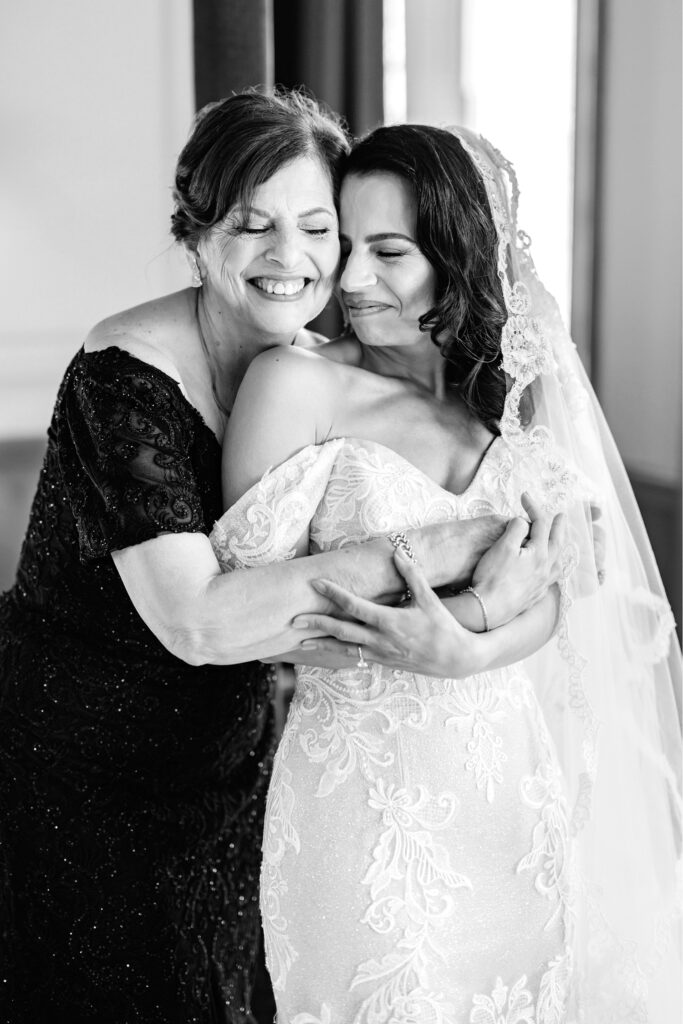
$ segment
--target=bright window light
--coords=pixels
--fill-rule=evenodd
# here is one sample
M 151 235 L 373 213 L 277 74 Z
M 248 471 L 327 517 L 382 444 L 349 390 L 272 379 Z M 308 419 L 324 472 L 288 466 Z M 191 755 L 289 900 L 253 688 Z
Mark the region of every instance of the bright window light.
M 384 0 L 383 7 L 383 78 L 384 100 L 384 124 L 402 123 L 406 121 L 407 101 L 406 58 L 406 34 L 405 29 L 406 21 L 405 0 Z
M 461 85 L 464 123 L 486 137 L 513 162 L 521 185 L 519 224 L 532 238 L 532 251 L 540 278 L 557 299 L 566 324 L 570 318 L 574 143 L 576 19 L 576 0 L 463 0 Z
M 385 124 L 409 120 L 435 124 L 460 123 L 484 135 L 514 163 L 521 187 L 519 225 L 532 237 L 532 251 L 541 279 L 555 296 L 566 323 L 570 317 L 574 156 L 575 68 L 577 0 L 384 0 L 384 90 Z

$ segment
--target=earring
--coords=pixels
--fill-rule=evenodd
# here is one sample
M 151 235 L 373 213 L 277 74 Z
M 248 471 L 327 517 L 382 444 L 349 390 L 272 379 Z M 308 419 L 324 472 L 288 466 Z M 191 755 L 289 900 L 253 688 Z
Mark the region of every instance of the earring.
M 198 288 L 202 286 L 203 282 L 199 268 L 198 262 L 195 254 L 187 253 L 187 259 L 192 272 L 192 276 L 191 283 L 192 287 Z

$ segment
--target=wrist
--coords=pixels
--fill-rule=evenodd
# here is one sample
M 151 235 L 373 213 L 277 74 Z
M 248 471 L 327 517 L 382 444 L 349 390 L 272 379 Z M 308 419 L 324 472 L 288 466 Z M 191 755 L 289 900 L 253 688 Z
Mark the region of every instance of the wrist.
M 506 606 L 504 588 L 483 581 L 473 582 L 473 586 L 486 610 L 488 631 L 492 631 L 514 618 L 517 611 Z M 484 631 L 482 627 L 478 632 Z M 474 595 L 469 595 L 475 600 Z
M 478 544 L 475 551 L 473 543 L 476 520 L 459 521 L 451 520 L 429 525 L 419 530 L 405 531 L 414 550 L 416 558 L 427 578 L 433 588 L 449 585 L 457 590 L 469 583 L 474 566 L 485 548 Z
M 439 527 L 443 524 L 436 524 L 425 528 L 405 530 L 402 534 L 407 540 L 415 562 L 419 565 L 431 586 L 439 586 L 434 581 L 437 575 L 438 559 L 437 552 L 441 542 L 439 535 Z M 391 546 L 392 560 L 397 548 L 387 534 L 386 541 Z
M 478 633 L 487 632 L 491 630 L 487 604 L 480 591 L 469 585 L 459 592 L 459 596 L 465 598 L 469 598 L 469 605 L 470 619 L 474 609 L 474 619 L 475 625 L 470 627 L 471 631 Z
M 447 677 L 463 679 L 485 670 L 487 663 L 488 637 L 469 629 L 464 629 L 456 639 L 453 647 L 453 651 L 447 670 Z

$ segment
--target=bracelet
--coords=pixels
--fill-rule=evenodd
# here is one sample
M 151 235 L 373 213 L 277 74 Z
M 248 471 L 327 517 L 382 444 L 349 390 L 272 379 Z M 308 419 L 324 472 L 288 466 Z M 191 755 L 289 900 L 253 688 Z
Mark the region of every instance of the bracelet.
M 413 548 L 404 532 L 394 532 L 387 535 L 388 539 L 396 550 L 401 550 L 412 563 L 418 565 Z M 401 604 L 406 604 L 411 602 L 413 598 L 410 588 L 407 585 L 401 599 Z
M 461 594 L 469 593 L 473 595 L 479 604 L 482 613 L 484 625 L 484 632 L 490 631 L 488 615 L 485 604 L 481 596 L 471 585 L 458 592 Z

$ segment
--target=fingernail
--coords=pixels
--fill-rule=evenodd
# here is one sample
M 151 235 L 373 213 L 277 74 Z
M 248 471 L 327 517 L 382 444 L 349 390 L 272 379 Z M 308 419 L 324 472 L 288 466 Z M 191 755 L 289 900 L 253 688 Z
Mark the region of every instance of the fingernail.
M 292 627 L 298 629 L 305 629 L 309 628 L 309 619 L 296 616 L 292 621 Z
M 318 645 L 315 641 L 309 640 L 305 640 L 300 645 L 301 650 L 316 650 Z
M 315 579 L 310 581 L 312 587 L 318 592 L 325 593 L 327 589 L 328 585 L 328 581 L 323 579 Z

